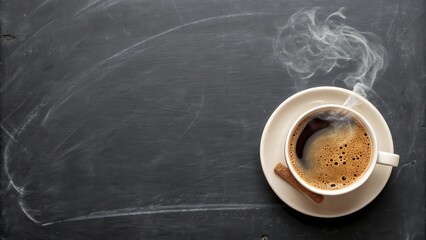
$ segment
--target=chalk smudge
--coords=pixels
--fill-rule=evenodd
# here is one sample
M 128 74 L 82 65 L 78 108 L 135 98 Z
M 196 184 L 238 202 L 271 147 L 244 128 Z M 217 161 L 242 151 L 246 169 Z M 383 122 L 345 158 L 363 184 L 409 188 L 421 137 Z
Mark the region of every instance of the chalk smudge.
M 255 12 L 253 13 L 245 13 L 231 14 L 206 18 L 183 24 L 177 26 L 142 40 L 116 53 L 111 56 L 106 58 L 99 62 L 89 69 L 81 74 L 74 82 L 73 80 L 72 86 L 67 87 L 68 89 L 68 93 L 61 97 L 57 103 L 53 104 L 42 121 L 42 125 L 46 124 L 49 120 L 59 108 L 61 106 L 67 102 L 76 92 L 75 89 L 79 82 L 81 82 L 89 78 L 90 74 L 99 73 L 97 79 L 99 78 L 100 74 L 105 74 L 105 70 L 100 68 L 105 67 L 110 70 L 115 67 L 119 66 L 131 58 L 140 53 L 140 51 L 135 51 L 135 47 L 136 48 L 156 39 L 172 32 L 177 31 L 184 28 L 193 26 L 213 21 L 243 17 L 276 15 L 272 13 Z
M 206 18 L 179 25 L 151 36 L 121 50 L 97 63 L 75 78 L 71 83 L 66 93 L 56 99 L 50 98 L 47 106 L 45 100 L 31 111 L 20 126 L 12 131 L 8 131 L 3 125 L 0 125 L 9 137 L 4 150 L 4 172 L 8 179 L 9 183 L 19 195 L 20 199 L 29 191 L 15 182 L 9 168 L 11 161 L 9 154 L 12 144 L 19 144 L 19 137 L 26 129 L 30 125 L 39 119 L 42 126 L 53 116 L 57 109 L 64 105 L 77 91 L 81 89 L 80 83 L 84 83 L 87 88 L 86 80 L 97 74 L 95 81 L 101 79 L 98 73 L 107 72 L 122 64 L 132 57 L 143 52 L 138 47 L 155 40 L 167 34 L 189 27 L 211 22 L 244 17 L 254 17 L 276 15 L 272 13 L 255 12 L 253 13 L 245 13 L 231 14 Z M 192 212 L 215 211 L 237 210 L 252 209 L 262 207 L 262 205 L 239 204 L 228 204 L 223 206 L 219 205 L 181 206 L 145 208 L 141 209 L 110 210 L 91 214 L 87 216 L 76 217 L 61 221 L 76 221 L 88 219 L 110 217 L 131 215 Z M 31 39 L 50 27 L 54 26 L 57 20 L 55 19 L 44 26 L 18 47 L 9 57 L 13 57 L 17 53 L 21 51 Z M 204 103 L 204 92 L 202 90 L 199 108 L 197 113 L 179 137 L 178 142 L 192 128 L 199 115 Z M 18 200 L 19 204 L 24 214 L 32 221 L 38 224 L 42 224 L 33 213 L 39 210 L 28 209 L 23 200 Z M 92 1 L 90 6 L 86 6 L 78 12 L 81 15 L 90 10 L 96 6 L 119 1 Z M 67 140 L 67 137 L 53 149 L 53 152 L 57 151 Z M 85 141 L 83 141 L 64 152 L 63 155 L 85 143 Z M 43 4 L 48 4 L 48 0 Z M 72 131 L 68 137 L 74 133 Z
M 43 223 L 40 225 L 46 226 L 59 223 L 80 221 L 93 219 L 97 219 L 117 217 L 125 216 L 146 215 L 178 213 L 206 212 L 217 211 L 234 211 L 263 209 L 267 208 L 280 207 L 280 205 L 272 204 L 200 204 L 196 205 L 181 205 L 159 206 L 152 206 L 136 208 L 129 208 L 110 210 L 94 212 L 86 215 L 49 222 Z M 30 218 L 32 220 L 38 223 L 39 222 Z

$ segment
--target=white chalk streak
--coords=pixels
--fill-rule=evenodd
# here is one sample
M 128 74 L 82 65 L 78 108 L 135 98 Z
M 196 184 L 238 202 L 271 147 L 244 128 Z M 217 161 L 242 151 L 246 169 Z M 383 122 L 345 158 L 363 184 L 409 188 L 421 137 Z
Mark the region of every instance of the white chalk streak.
M 10 77 L 8 77 L 3 85 L 1 86 L 0 91 L 1 92 L 2 92 L 7 88 L 9 84 L 13 82 L 15 78 L 16 79 L 24 70 L 25 69 L 21 66 L 18 66 L 17 68 Z M 7 73 L 6 74 L 7 76 Z
M 35 219 L 34 218 L 34 217 L 30 215 L 32 214 L 29 214 L 27 210 L 23 205 L 22 201 L 19 201 L 19 204 L 23 213 L 32 221 L 35 223 L 40 224 L 42 223 L 40 222 Z
M 89 9 L 100 2 L 104 1 L 106 0 L 96 0 L 93 2 L 88 4 L 84 7 L 74 14 L 74 18 L 75 17 L 79 15 L 88 9 Z
M 3 123 L 4 122 L 11 116 L 25 103 L 26 103 L 29 98 L 29 94 L 17 107 L 10 112 L 7 116 L 2 119 L 0 123 Z
M 4 150 L 4 156 L 3 154 L 4 160 L 4 171 L 9 181 L 9 183 L 13 188 L 14 190 L 20 194 L 22 194 L 26 191 L 23 188 L 16 186 L 9 171 L 8 161 L 9 155 L 8 157 L 9 147 L 10 146 L 8 142 Z
M 93 139 L 105 137 L 104 136 L 111 133 L 115 129 L 107 129 L 102 132 L 98 133 L 95 133 L 90 136 L 82 141 L 79 142 L 74 145 L 66 150 L 63 151 L 62 154 L 57 157 L 59 159 L 76 150 L 81 146 L 83 146 L 88 142 L 92 141 Z
M 182 23 L 183 25 L 184 23 L 184 22 L 182 18 L 178 9 L 174 0 L 171 0 L 175 10 L 179 18 Z
M 16 140 L 12 133 L 10 133 L 6 128 L 5 129 L 3 125 L 0 125 L 0 127 L 10 138 L 11 139 L 16 142 L 18 141 Z
M 402 165 L 403 166 L 398 167 L 398 170 L 395 176 L 393 182 L 392 180 L 392 184 L 398 179 L 400 174 L 403 169 L 407 167 L 411 168 L 412 166 L 414 169 L 417 164 L 417 161 L 415 160 L 413 160 L 409 162 Z
M 178 143 L 181 139 L 191 128 L 196 120 L 197 120 L 202 109 L 204 104 L 204 89 L 202 89 L 201 97 L 201 101 L 200 106 L 195 116 L 188 126 L 181 135 L 178 139 L 177 141 Z
M 206 212 L 215 211 L 232 211 L 253 210 L 267 208 L 279 207 L 281 205 L 271 204 L 199 204 L 195 205 L 182 205 L 160 206 L 152 206 L 136 208 L 128 208 L 112 210 L 100 211 L 91 213 L 87 215 L 64 219 L 61 220 L 43 223 L 40 225 L 46 226 L 59 223 L 81 221 L 95 219 L 99 219 L 117 217 L 125 216 L 146 215 L 164 214 L 177 213 Z
M 68 135 L 64 137 L 62 141 L 59 142 L 56 146 L 51 152 L 50 154 L 52 154 L 56 152 L 70 137 L 80 129 L 80 127 L 77 127 L 71 131 Z
M 40 33 L 45 29 L 53 24 L 58 20 L 56 19 L 54 19 L 46 24 L 33 34 L 28 38 L 17 48 L 10 54 L 8 58 L 11 58 L 13 56 L 18 52 L 29 42 L 36 36 Z
M 73 95 L 74 94 L 70 94 L 58 104 L 51 107 L 47 112 L 41 123 L 41 126 L 44 126 L 49 119 L 52 112 L 54 112 L 62 105 L 70 99 Z
M 3 125 L 0 125 L 1 129 L 9 136 L 9 140 L 6 145 L 4 149 L 3 159 L 4 161 L 4 171 L 8 179 L 10 184 L 19 194 L 23 194 L 25 191 L 22 187 L 18 187 L 14 182 L 12 177 L 9 171 L 9 149 L 12 143 L 14 142 L 19 143 L 16 138 L 18 136 L 23 132 L 26 128 L 38 115 L 40 110 L 45 104 L 43 101 L 33 109 L 27 116 L 22 125 L 11 133 L 4 128 Z
M 43 2 L 38 6 L 34 9 L 33 9 L 29 15 L 30 15 L 36 12 L 50 1 L 51 0 L 46 0 Z
M 17 142 L 17 141 L 14 136 L 1 125 L 0 124 L 1 129 L 10 137 L 9 141 L 6 145 L 4 151 L 3 159 L 4 161 L 4 165 L 3 169 L 6 175 L 9 180 L 9 183 L 15 190 L 16 191 L 21 194 L 24 193 L 24 189 L 19 187 L 15 185 L 9 172 L 8 161 L 9 155 L 8 155 L 11 142 L 13 141 Z
M 123 0 L 96 0 L 92 3 L 90 3 L 81 9 L 76 13 L 75 12 L 74 17 L 80 17 L 80 16 L 89 12 L 94 8 L 103 10 L 122 1 Z

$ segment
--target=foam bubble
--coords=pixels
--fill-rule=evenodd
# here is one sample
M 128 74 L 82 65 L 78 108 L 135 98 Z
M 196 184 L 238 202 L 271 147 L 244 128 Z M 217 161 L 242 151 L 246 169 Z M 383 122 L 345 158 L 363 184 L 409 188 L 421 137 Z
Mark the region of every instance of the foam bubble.
M 365 147 L 372 142 L 369 137 L 364 137 L 365 130 L 361 123 L 357 120 L 353 120 L 344 125 L 340 126 L 339 131 L 330 126 L 317 132 L 310 137 L 306 143 L 304 150 L 302 162 L 309 162 L 308 166 L 299 163 L 302 161 L 298 159 L 294 147 L 290 149 L 292 158 L 291 161 L 296 170 L 306 182 L 323 189 L 339 189 L 350 185 L 361 177 L 368 167 L 372 154 L 372 149 Z M 297 141 L 298 135 L 291 137 L 292 143 Z M 305 119 L 299 126 L 305 126 L 309 119 Z M 298 127 L 296 133 L 300 133 L 303 129 Z M 332 188 L 331 184 L 336 184 Z

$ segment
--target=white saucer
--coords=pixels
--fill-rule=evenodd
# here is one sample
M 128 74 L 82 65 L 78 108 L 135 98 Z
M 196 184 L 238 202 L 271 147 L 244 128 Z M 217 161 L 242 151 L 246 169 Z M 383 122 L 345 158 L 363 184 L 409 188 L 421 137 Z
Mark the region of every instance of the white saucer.
M 316 204 L 275 174 L 273 169 L 279 161 L 285 165 L 284 156 L 284 148 L 285 136 L 296 117 L 308 109 L 323 104 L 343 104 L 347 98 L 352 92 L 345 89 L 334 87 L 316 87 L 300 92 L 292 96 L 286 100 L 273 112 L 266 125 L 263 132 L 260 145 L 260 156 L 262 169 L 268 182 L 271 187 L 281 200 L 294 209 L 307 215 L 328 218 L 344 216 L 361 209 L 375 199 L 385 186 L 391 174 L 392 166 L 377 165 L 370 177 L 363 185 L 354 191 L 343 195 L 335 196 L 326 196 L 321 204 Z M 361 103 L 352 108 L 362 115 L 369 121 L 377 136 L 379 151 L 384 151 L 394 153 L 392 137 L 388 126 L 379 111 L 369 102 L 365 98 L 360 98 Z

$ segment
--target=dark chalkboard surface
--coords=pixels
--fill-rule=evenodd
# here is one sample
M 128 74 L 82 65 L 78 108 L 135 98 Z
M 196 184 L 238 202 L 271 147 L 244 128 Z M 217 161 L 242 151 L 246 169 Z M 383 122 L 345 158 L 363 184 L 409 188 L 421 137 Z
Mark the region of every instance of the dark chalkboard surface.
M 1 239 L 314 239 L 425 239 L 425 70 L 425 7 L 423 1 L 283 1 L 99 0 L 68 1 L 64 0 L 1 1 L 1 176 Z M 394 170 L 383 192 L 369 205 L 356 213 L 337 219 L 322 219 L 306 216 L 291 209 L 279 200 L 266 182 L 259 162 L 259 143 L 263 128 L 270 115 L 280 103 L 298 91 L 316 86 L 333 85 L 351 89 L 361 78 L 345 78 L 348 73 L 356 73 L 362 64 L 378 66 L 377 73 L 369 68 L 363 76 L 366 96 L 384 116 L 392 133 L 396 152 L 401 155 L 400 166 Z M 310 46 L 311 34 L 306 38 L 294 34 L 305 31 L 304 24 L 313 20 L 305 16 L 315 16 L 316 26 L 355 31 L 366 40 L 347 45 L 361 51 L 353 51 L 345 61 L 331 53 L 318 58 L 318 46 L 336 46 L 340 44 Z M 368 49 L 380 57 L 372 59 Z

